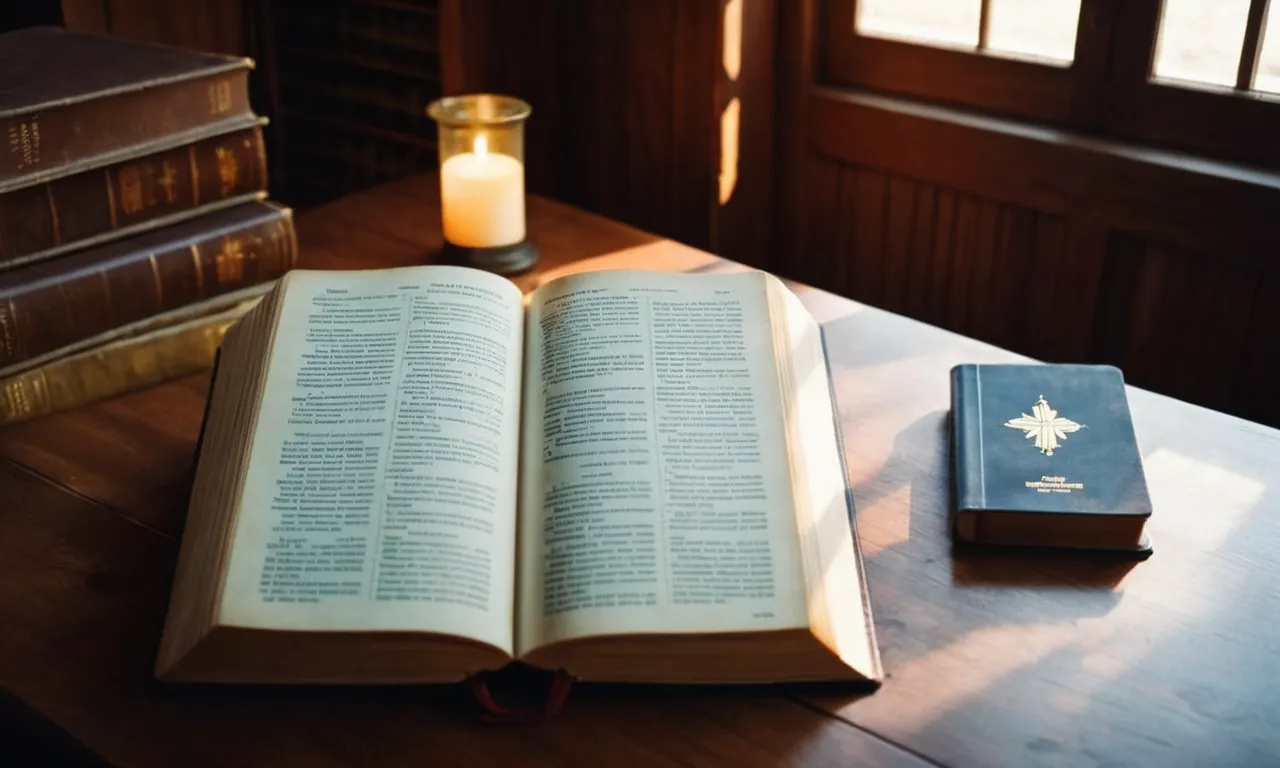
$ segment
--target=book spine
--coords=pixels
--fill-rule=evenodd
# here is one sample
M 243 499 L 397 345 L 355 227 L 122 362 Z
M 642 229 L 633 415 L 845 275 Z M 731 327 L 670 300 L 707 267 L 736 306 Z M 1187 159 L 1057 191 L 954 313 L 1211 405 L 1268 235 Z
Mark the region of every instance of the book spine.
M 96 271 L 81 270 L 67 275 L 56 275 L 0 294 L 0 369 L 116 328 L 215 296 L 275 279 L 296 266 L 297 247 L 291 210 L 278 208 L 273 215 L 252 220 L 236 228 L 199 235 L 160 251 L 137 251 L 112 260 Z
M 267 190 L 267 169 L 261 127 L 254 127 L 107 166 L 0 194 L 0 269 L 29 263 L 106 234 L 135 231 L 151 220 L 172 220 L 185 212 L 196 213 L 201 209 L 216 207 L 221 202 Z
M 248 91 L 248 70 L 246 66 L 210 75 L 113 94 L 35 112 L 11 116 L 0 122 L 6 149 L 0 155 L 0 183 L 29 177 L 32 184 L 42 180 L 43 174 L 180 133 L 193 130 L 251 113 Z
M 141 337 L 69 357 L 0 381 L 0 426 L 21 422 L 143 389 L 210 369 L 225 332 L 244 312 L 240 311 L 232 315 L 224 314 L 199 319 L 178 329 Z
M 951 372 L 951 402 L 953 466 L 957 511 L 978 510 L 985 506 L 985 485 L 981 421 L 982 413 L 980 367 L 974 364 L 962 364 L 954 367 Z

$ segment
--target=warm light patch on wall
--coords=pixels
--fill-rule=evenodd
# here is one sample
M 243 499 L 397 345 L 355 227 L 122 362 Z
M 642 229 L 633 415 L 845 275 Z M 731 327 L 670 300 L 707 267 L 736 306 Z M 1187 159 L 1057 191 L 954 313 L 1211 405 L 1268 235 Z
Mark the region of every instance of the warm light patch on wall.
M 743 0 L 728 0 L 724 10 L 722 42 L 723 60 L 724 69 L 730 80 L 737 80 L 741 72 L 742 54 L 742 34 Z
M 724 206 L 731 198 L 736 186 L 738 171 L 740 119 L 741 106 L 739 98 L 734 97 L 722 112 L 720 138 L 721 156 L 719 180 L 719 203 Z
M 732 198 L 738 178 L 739 145 L 741 110 L 740 99 L 736 96 L 731 99 L 722 112 L 720 123 L 720 139 L 719 204 L 724 205 Z M 741 73 L 742 61 L 742 44 L 743 0 L 728 0 L 724 8 L 722 39 L 722 65 L 730 83 L 737 81 Z

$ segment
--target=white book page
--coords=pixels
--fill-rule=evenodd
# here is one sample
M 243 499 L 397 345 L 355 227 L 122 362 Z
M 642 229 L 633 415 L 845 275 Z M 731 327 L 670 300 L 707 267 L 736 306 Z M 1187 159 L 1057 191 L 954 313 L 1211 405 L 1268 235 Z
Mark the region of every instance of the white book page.
M 532 296 L 528 313 L 521 505 L 518 652 L 569 638 L 606 634 L 760 631 L 807 626 L 806 598 L 786 457 L 781 399 L 763 274 L 690 275 L 627 271 L 586 273 L 547 283 Z
M 508 280 L 476 270 L 434 266 L 347 272 L 294 272 L 289 277 L 250 458 L 221 608 L 220 623 L 248 627 L 329 631 L 418 630 L 465 636 L 511 651 L 513 639 L 516 489 L 523 321 L 521 293 Z

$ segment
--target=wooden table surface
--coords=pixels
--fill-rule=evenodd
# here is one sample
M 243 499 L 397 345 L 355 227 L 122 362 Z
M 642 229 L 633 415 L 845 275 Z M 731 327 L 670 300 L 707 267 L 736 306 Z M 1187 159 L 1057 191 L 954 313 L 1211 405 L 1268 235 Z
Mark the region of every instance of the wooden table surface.
M 0 716 L 23 720 L 24 735 L 45 727 L 114 765 L 490 765 L 534 763 L 684 765 L 815 764 L 885 766 L 1259 766 L 1280 764 L 1280 583 L 1280 432 L 1135 389 L 1130 400 L 1153 494 L 1155 555 L 1143 564 L 952 553 L 946 525 L 948 371 L 955 363 L 1017 361 L 1013 354 L 819 291 L 794 287 L 828 332 L 886 681 L 874 695 L 754 690 L 580 686 L 557 719 L 534 727 L 481 726 L 466 693 L 458 689 L 167 686 L 153 680 L 152 667 L 183 523 L 193 446 L 207 389 L 206 375 L 0 431 L 0 687 Z M 440 244 L 435 180 L 403 180 L 300 216 L 303 266 L 333 268 L 418 264 Z M 718 270 L 741 267 L 555 203 L 529 200 L 529 231 L 544 255 L 541 268 L 518 282 L 529 287 L 556 270 L 611 267 Z

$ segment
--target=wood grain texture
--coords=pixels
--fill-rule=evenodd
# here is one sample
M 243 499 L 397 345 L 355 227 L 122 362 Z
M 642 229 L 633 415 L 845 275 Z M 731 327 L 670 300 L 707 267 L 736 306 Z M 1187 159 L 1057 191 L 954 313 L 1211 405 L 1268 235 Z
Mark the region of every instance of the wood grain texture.
M 241 0 L 186 0 L 176 3 L 165 0 L 105 0 L 107 28 L 113 36 L 149 41 L 236 55 L 244 54 Z
M 809 138 L 816 152 L 849 164 L 945 185 L 997 201 L 1059 215 L 1082 216 L 1111 228 L 1169 242 L 1224 262 L 1271 271 L 1280 271 L 1280 229 L 1258 224 L 1280 217 L 1280 177 L 1254 169 L 1203 162 L 1144 148 L 1121 145 L 1021 123 L 986 118 L 880 96 L 815 89 L 809 94 Z
M 810 273 L 814 253 L 828 253 L 830 248 L 814 249 L 809 229 L 813 207 L 833 204 L 830 197 L 821 193 L 812 196 L 807 184 L 814 176 L 813 169 L 829 165 L 811 152 L 808 141 L 808 91 L 820 71 L 817 19 L 817 10 L 813 1 L 803 0 L 799 2 L 781 2 L 778 11 L 776 94 L 774 119 L 776 142 L 776 178 L 778 189 L 774 214 L 775 254 L 764 265 L 772 271 L 794 275 Z M 817 216 L 815 221 L 832 221 L 828 217 Z
M 831 691 L 581 686 L 557 720 L 531 729 L 476 725 L 466 695 L 458 689 L 170 686 L 153 682 L 151 668 L 184 515 L 190 462 L 208 377 L 198 377 L 0 431 L 0 669 L 0 683 L 26 707 L 114 765 L 345 764 L 528 764 L 994 766 L 1264 764 L 1280 750 L 1280 710 L 1270 684 L 1280 669 L 1272 642 L 1279 632 L 1280 598 L 1272 587 L 1280 554 L 1280 432 L 1133 388 L 1131 402 L 1153 496 L 1155 556 L 1139 564 L 952 550 L 947 530 L 947 371 L 958 362 L 1017 362 L 1015 354 L 793 282 L 792 287 L 826 329 L 877 626 L 888 678 L 876 694 L 858 697 Z M 337 269 L 413 263 L 428 259 L 439 237 L 437 179 L 402 180 L 300 216 L 304 265 Z M 536 196 L 530 200 L 530 230 L 545 254 L 538 271 L 521 279 L 525 289 L 565 271 L 622 268 L 716 271 L 743 267 Z M 996 209 L 996 244 L 1021 238 L 1017 212 Z M 1055 243 L 1061 231 L 1036 227 L 1036 237 Z M 982 220 L 981 203 L 967 203 L 973 222 Z M 1177 257 L 1163 252 L 1153 264 L 1172 265 Z M 936 210 L 950 195 L 938 189 Z
M 106 33 L 108 29 L 106 6 L 103 0 L 61 0 L 61 12 L 63 25 L 70 29 L 98 33 Z
M 1060 216 L 865 167 L 809 159 L 804 185 L 810 205 L 805 222 L 809 243 L 783 272 L 853 299 L 1047 359 L 1080 360 L 1091 354 L 1096 300 L 1101 283 L 1107 231 L 1082 220 L 1067 220 Z
M 1106 294 L 1098 310 L 1094 339 L 1099 359 L 1123 366 L 1130 381 L 1188 401 L 1262 420 L 1274 417 L 1265 400 L 1250 395 L 1258 374 L 1255 345 L 1276 344 L 1275 330 L 1268 328 L 1267 311 L 1258 305 L 1272 303 L 1266 292 L 1268 281 L 1256 271 L 1233 269 L 1204 260 L 1197 255 L 1119 233 L 1110 239 L 1104 282 Z

